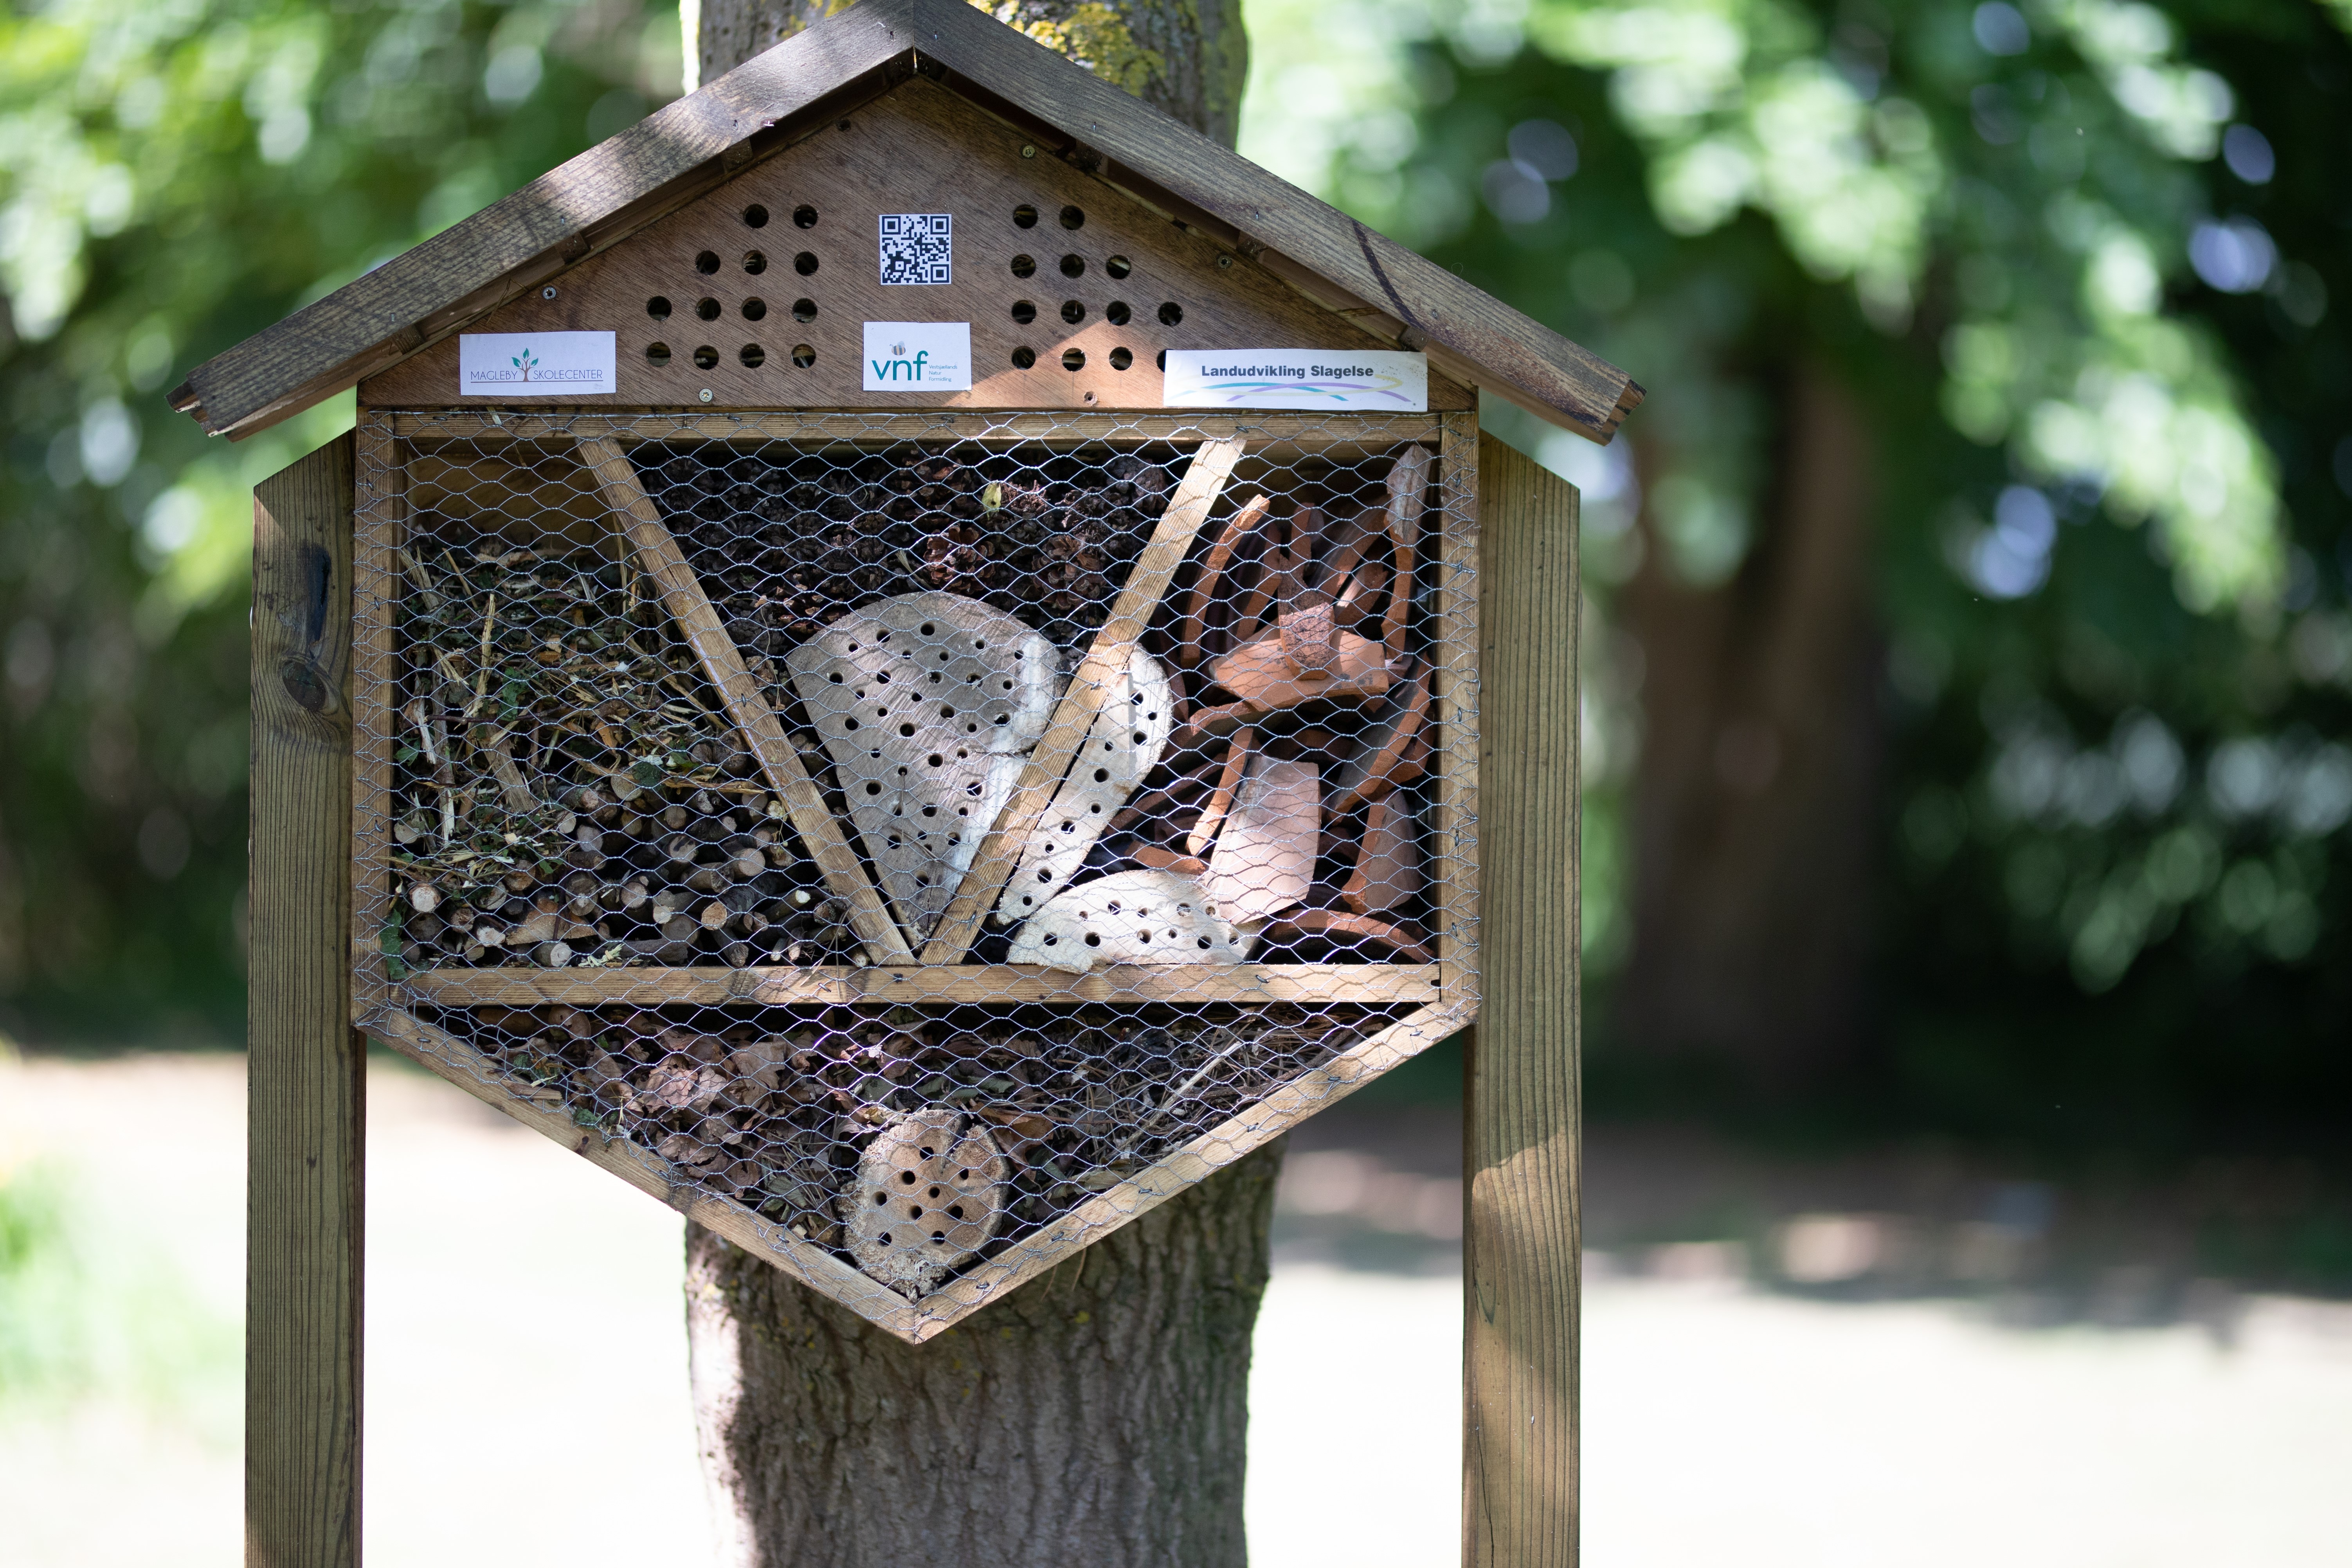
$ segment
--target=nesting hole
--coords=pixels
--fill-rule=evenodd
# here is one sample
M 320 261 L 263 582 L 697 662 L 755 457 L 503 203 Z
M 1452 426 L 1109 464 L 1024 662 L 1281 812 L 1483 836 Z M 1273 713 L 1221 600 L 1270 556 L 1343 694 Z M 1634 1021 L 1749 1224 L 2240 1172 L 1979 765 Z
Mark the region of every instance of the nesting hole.
M 1076 348 L 1071 348 L 1065 351 L 1061 357 L 1061 364 L 1066 371 L 1074 373 L 1083 369 L 1086 363 L 1086 356 L 1083 352 Z
M 1060 309 L 1061 319 L 1066 323 L 1076 325 L 1083 321 L 1087 313 L 1086 308 L 1082 302 L 1073 300 L 1064 302 Z
M 795 226 L 803 230 L 813 228 L 818 223 L 818 213 L 813 205 L 803 204 L 795 207 L 793 214 L 793 221 Z
M 1132 310 L 1129 304 L 1122 300 L 1114 300 L 1108 305 L 1105 311 L 1106 320 L 1113 325 L 1128 325 L 1132 318 Z
M 646 358 L 649 364 L 657 368 L 667 366 L 672 358 L 672 352 L 667 344 L 658 342 L 648 345 L 646 351 Z
M 764 349 L 757 343 L 747 343 L 739 352 L 739 360 L 746 368 L 756 369 L 761 366 L 765 360 Z
M 1011 362 L 1018 369 L 1026 370 L 1034 366 L 1037 357 L 1034 350 L 1025 345 L 1015 347 L 1011 355 Z
M 1030 324 L 1035 321 L 1037 314 L 1037 309 L 1034 303 L 1025 300 L 1015 302 L 1011 308 L 1010 313 L 1013 320 L 1019 324 Z
M 719 268 L 720 261 L 716 252 L 706 250 L 698 253 L 695 259 L 695 266 L 698 272 L 706 275 L 715 274 Z
M 1184 314 L 1182 308 L 1179 303 L 1172 301 L 1160 303 L 1157 311 L 1157 318 L 1161 324 L 1171 326 L 1181 324 Z
M 1034 227 L 1039 220 L 1039 212 L 1034 205 L 1024 204 L 1013 209 L 1013 220 L 1017 227 L 1024 229 Z
M 764 227 L 768 223 L 770 216 L 764 205 L 755 203 L 746 207 L 743 212 L 742 218 L 747 226 L 753 228 Z
M 1113 279 L 1124 279 L 1131 274 L 1132 265 L 1130 259 L 1123 255 L 1114 255 L 1106 259 L 1105 269 Z
M 719 301 L 713 298 L 705 298 L 698 301 L 694 311 L 698 318 L 706 321 L 718 320 L 723 310 Z
M 1026 279 L 1034 275 L 1037 265 L 1034 258 L 1025 254 L 1014 256 L 1010 264 L 1010 268 L 1014 278 Z
M 815 362 L 815 353 L 812 346 L 804 343 L 795 346 L 792 352 L 792 362 L 796 367 L 803 369 L 810 368 Z
M 1130 350 L 1123 345 L 1111 350 L 1108 356 L 1108 362 L 1114 370 L 1123 372 L 1129 370 L 1132 366 L 1134 357 Z
M 747 274 L 753 275 L 763 273 L 768 264 L 767 258 L 762 251 L 754 249 L 745 253 L 741 263 L 743 269 Z
M 1060 261 L 1059 269 L 1064 277 L 1074 279 L 1085 274 L 1087 264 L 1084 258 L 1075 253 L 1064 255 Z
M 713 347 L 707 344 L 696 348 L 693 353 L 693 362 L 698 368 L 709 370 L 716 367 L 719 362 L 718 351 Z
M 1060 225 L 1066 230 L 1076 231 L 1083 227 L 1086 221 L 1086 216 L 1082 208 L 1073 205 L 1064 205 L 1059 215 Z
M 646 300 L 646 312 L 650 318 L 656 320 L 666 320 L 671 315 L 673 308 L 672 303 L 666 296 L 653 296 Z
M 793 264 L 796 272 L 803 277 L 814 275 L 819 268 L 819 259 L 813 252 L 802 251 L 795 256 Z
M 740 308 L 742 317 L 748 321 L 756 321 L 763 319 L 767 312 L 767 307 L 763 300 L 752 298 L 745 300 Z
M 812 300 L 805 298 L 795 300 L 792 308 L 793 318 L 795 321 L 803 323 L 814 320 L 818 313 L 816 305 Z

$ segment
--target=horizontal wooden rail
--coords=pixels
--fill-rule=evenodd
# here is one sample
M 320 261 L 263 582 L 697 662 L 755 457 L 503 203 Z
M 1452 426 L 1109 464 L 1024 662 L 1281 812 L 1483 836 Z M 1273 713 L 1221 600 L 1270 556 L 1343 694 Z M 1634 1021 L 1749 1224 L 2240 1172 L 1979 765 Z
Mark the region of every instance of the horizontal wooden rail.
M 1292 964 L 1104 966 L 1081 976 L 1034 965 L 614 969 L 441 968 L 414 972 L 405 983 L 407 993 L 421 1004 L 448 1007 L 634 1005 L 833 1005 L 863 1003 L 958 1004 L 1255 1003 L 1392 1005 L 1435 1003 L 1441 995 L 1436 964 Z

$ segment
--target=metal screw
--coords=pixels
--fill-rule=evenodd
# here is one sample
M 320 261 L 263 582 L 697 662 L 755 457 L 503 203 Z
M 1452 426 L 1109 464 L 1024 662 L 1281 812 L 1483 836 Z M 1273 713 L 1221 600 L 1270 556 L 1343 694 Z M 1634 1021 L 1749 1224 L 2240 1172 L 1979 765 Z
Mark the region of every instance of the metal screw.
M 558 294 L 557 289 L 551 285 L 542 289 L 542 299 L 551 300 L 556 299 Z
M 1025 159 L 1033 159 L 1035 155 L 1035 149 L 1034 145 L 1024 143 L 1020 150 L 1020 156 Z
M 706 404 L 710 403 L 714 397 L 710 389 L 705 388 L 698 393 L 699 401 Z
M 1230 268 L 1234 263 L 1233 256 L 1226 254 L 1220 254 L 1216 260 L 1216 266 L 1221 269 Z

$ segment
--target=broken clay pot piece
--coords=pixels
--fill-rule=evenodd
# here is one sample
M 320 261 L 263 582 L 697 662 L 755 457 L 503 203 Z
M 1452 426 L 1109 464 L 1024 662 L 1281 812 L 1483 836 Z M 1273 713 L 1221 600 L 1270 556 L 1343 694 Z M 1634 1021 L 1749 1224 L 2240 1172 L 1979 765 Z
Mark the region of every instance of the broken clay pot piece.
M 838 1201 L 852 1258 L 864 1273 L 911 1300 L 929 1292 L 994 1236 L 1012 1194 L 1010 1165 L 985 1126 L 953 1109 L 937 1108 L 901 1115 L 885 1126 L 865 1151 L 853 1182 Z
M 785 656 L 793 690 L 825 744 L 856 827 L 899 921 L 918 933 L 928 933 L 948 905 L 1020 775 L 1025 757 L 1047 728 L 1062 684 L 1059 657 L 1053 644 L 1015 619 L 968 597 L 946 593 L 919 593 L 878 601 L 848 615 Z
M 1252 936 L 1213 914 L 1198 881 L 1172 871 L 1143 869 L 1117 873 L 1065 890 L 1024 921 L 1011 942 L 1008 963 L 1041 964 L 1080 974 L 1097 963 L 1238 963 L 1247 960 Z

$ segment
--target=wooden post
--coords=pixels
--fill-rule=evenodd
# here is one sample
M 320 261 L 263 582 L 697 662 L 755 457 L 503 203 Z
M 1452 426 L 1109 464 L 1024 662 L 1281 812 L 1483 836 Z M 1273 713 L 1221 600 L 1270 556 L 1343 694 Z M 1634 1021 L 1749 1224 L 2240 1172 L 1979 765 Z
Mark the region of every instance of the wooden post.
M 1492 437 L 1481 437 L 1479 458 L 1481 713 L 1479 840 L 1496 850 L 1484 860 L 1478 931 L 1484 1001 L 1467 1056 L 1464 1561 L 1475 1568 L 1572 1568 L 1578 1554 L 1577 1427 L 1580 1253 L 1578 576 L 1575 489 Z
M 362 1242 L 364 1084 L 363 1042 L 352 1026 L 350 1004 L 352 712 L 349 698 L 354 443 L 345 435 L 264 481 L 256 490 L 251 683 L 248 1235 L 246 1501 L 247 1568 L 347 1568 L 360 1560 Z

